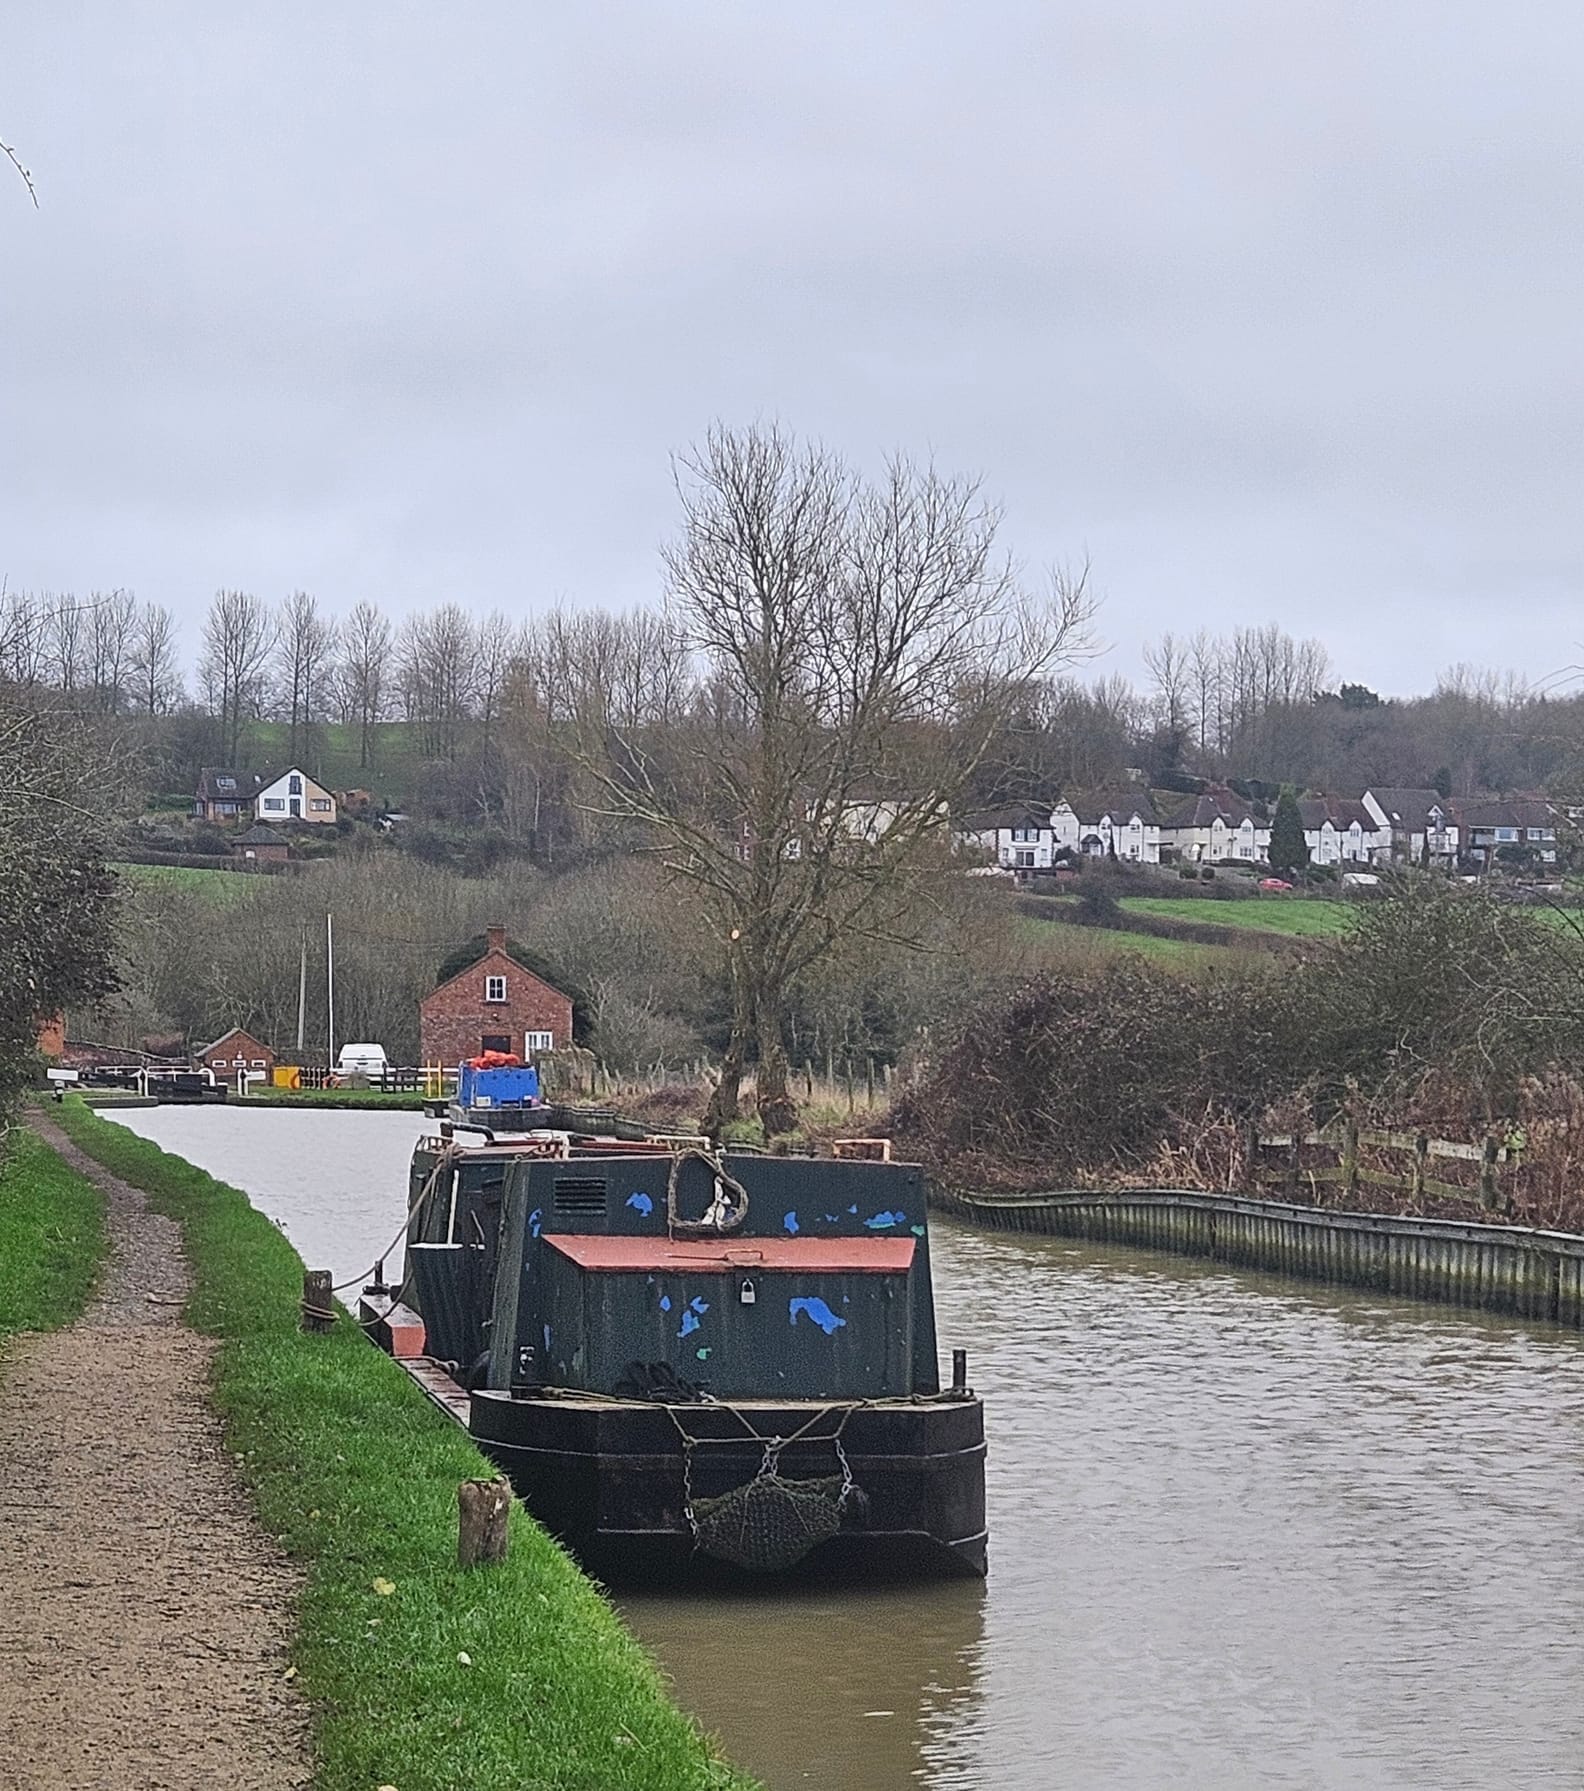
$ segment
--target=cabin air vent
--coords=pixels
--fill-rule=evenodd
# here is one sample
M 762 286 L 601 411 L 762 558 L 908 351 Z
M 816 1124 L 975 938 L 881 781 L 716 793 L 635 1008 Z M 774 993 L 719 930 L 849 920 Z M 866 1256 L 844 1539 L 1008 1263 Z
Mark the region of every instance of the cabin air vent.
M 558 1214 L 603 1214 L 606 1208 L 607 1182 L 605 1178 L 580 1177 L 557 1177 L 554 1182 L 553 1207 Z

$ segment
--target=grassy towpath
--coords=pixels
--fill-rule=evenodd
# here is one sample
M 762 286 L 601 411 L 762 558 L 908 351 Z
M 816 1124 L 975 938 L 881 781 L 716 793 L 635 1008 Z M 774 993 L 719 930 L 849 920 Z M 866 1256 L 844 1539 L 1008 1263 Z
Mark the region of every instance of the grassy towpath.
M 71 1137 L 179 1223 L 194 1274 L 188 1320 L 219 1341 L 212 1384 L 231 1450 L 263 1521 L 307 1575 L 292 1660 L 315 1711 L 319 1791 L 484 1791 L 747 1791 L 748 1785 L 671 1702 L 653 1665 L 590 1581 L 523 1510 L 514 1511 L 510 1557 L 502 1567 L 465 1574 L 455 1567 L 456 1483 L 491 1471 L 465 1435 L 435 1410 L 401 1370 L 367 1343 L 346 1315 L 330 1336 L 306 1337 L 297 1329 L 302 1264 L 283 1236 L 241 1193 L 70 1100 L 57 1111 Z
M 85 1305 L 105 1251 L 104 1198 L 91 1182 L 70 1170 L 48 1147 L 28 1132 L 17 1130 L 7 1138 L 0 1164 L 0 1349 L 10 1333 L 52 1330 L 76 1317 Z
M 0 1376 L 0 1606 L 5 1622 L 5 1671 L 0 1673 L 0 1783 L 10 1791 L 75 1791 L 84 1786 L 115 1786 L 118 1791 L 293 1791 L 308 1784 L 313 1763 L 306 1707 L 287 1673 L 290 1617 L 299 1579 L 249 1508 L 204 1392 L 214 1345 L 180 1322 L 188 1275 L 176 1226 L 150 1211 L 141 1195 L 82 1156 L 42 1117 L 37 1136 L 14 1140 L 3 1180 L 4 1266 L 32 1295 L 7 1294 L 6 1323 L 55 1321 L 79 1304 L 92 1279 L 93 1297 L 75 1323 L 48 1332 L 12 1333 Z

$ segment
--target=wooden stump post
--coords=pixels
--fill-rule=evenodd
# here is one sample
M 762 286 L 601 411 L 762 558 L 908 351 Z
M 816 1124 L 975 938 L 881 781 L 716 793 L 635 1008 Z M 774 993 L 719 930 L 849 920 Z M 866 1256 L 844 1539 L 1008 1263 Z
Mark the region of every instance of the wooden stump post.
M 1429 1151 L 1429 1139 L 1427 1134 L 1421 1133 L 1415 1136 L 1413 1165 L 1411 1185 L 1411 1194 L 1416 1199 L 1423 1195 Z
M 1358 1150 L 1359 1146 L 1359 1129 L 1356 1117 L 1349 1113 L 1345 1123 L 1342 1162 L 1344 1192 L 1349 1197 L 1356 1195 L 1359 1178 Z
M 304 1272 L 301 1312 L 301 1329 L 310 1333 L 328 1333 L 334 1329 L 336 1320 L 332 1290 L 332 1272 L 327 1269 L 312 1269 Z
M 1489 1210 L 1495 1210 L 1499 1204 L 1499 1188 L 1497 1167 L 1499 1146 L 1496 1134 L 1490 1131 L 1484 1140 L 1479 1185 L 1480 1201 L 1482 1206 Z
M 458 1489 L 459 1518 L 458 1561 L 462 1568 L 500 1564 L 507 1556 L 509 1540 L 508 1523 L 512 1497 L 509 1481 L 504 1476 L 488 1480 L 468 1480 L 460 1483 Z

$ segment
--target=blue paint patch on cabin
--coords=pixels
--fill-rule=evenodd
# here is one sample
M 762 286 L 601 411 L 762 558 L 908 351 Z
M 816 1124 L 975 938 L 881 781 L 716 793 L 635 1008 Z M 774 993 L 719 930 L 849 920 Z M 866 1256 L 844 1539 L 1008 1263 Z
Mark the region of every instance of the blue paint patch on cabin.
M 531 1214 L 528 1221 L 530 1234 L 535 1239 L 539 1238 L 541 1234 L 543 1213 L 541 1209 L 536 1208 Z
M 797 1296 L 789 1299 L 789 1322 L 794 1328 L 800 1313 L 805 1315 L 829 1337 L 848 1323 L 846 1319 L 834 1313 L 824 1300 L 816 1296 Z
M 691 1307 L 683 1310 L 681 1326 L 677 1334 L 679 1339 L 684 1339 L 701 1328 L 701 1322 L 699 1317 Z
M 700 1297 L 695 1297 L 690 1302 L 690 1308 L 697 1314 L 702 1315 L 709 1310 L 709 1302 Z
M 796 1211 L 789 1211 L 784 1215 L 783 1225 L 786 1232 L 790 1235 L 796 1235 L 799 1231 L 799 1225 Z
M 625 1205 L 643 1216 L 648 1217 L 653 1212 L 653 1201 L 649 1195 L 641 1191 L 636 1191 L 628 1196 Z
M 906 1212 L 883 1210 L 864 1221 L 866 1229 L 873 1230 L 889 1229 L 906 1223 L 907 1216 Z
M 659 1304 L 661 1312 L 670 1312 L 672 1305 L 669 1295 L 662 1294 L 660 1298 Z

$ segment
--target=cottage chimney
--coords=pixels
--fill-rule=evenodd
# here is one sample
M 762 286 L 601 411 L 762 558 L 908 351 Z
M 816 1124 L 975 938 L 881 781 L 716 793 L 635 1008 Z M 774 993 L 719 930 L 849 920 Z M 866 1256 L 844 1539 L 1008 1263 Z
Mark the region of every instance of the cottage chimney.
M 486 949 L 490 952 L 504 952 L 506 944 L 506 929 L 504 923 L 491 923 L 486 929 Z

